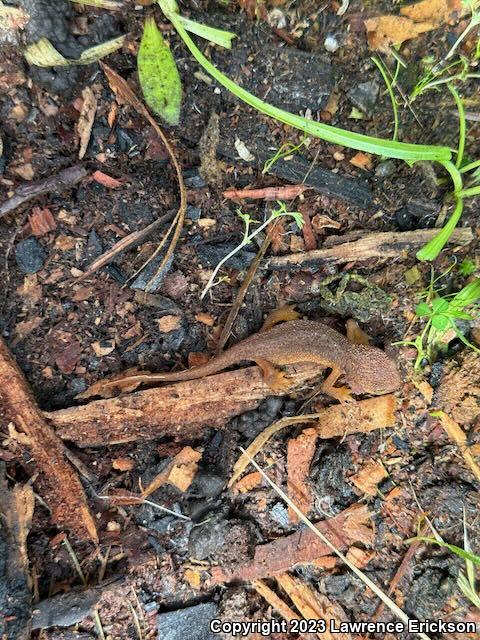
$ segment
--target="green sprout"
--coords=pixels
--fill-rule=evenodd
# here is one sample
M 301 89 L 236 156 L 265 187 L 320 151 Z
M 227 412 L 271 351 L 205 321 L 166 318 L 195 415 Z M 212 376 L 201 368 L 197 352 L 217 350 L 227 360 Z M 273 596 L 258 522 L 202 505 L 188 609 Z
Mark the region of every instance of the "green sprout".
M 297 145 L 288 142 L 281 145 L 281 146 L 272 157 L 268 158 L 265 162 L 262 170 L 262 174 L 268 173 L 274 164 L 279 160 L 284 158 L 288 158 L 299 151 L 303 146 L 308 144 L 308 138 L 304 137 Z
M 422 331 L 414 340 L 401 341 L 397 343 L 415 347 L 417 351 L 417 356 L 414 367 L 418 371 L 425 360 L 432 361 L 440 350 L 445 349 L 446 345 L 455 337 L 468 347 L 479 353 L 479 349 L 468 341 L 457 323 L 461 320 L 472 321 L 475 317 L 465 309 L 478 306 L 480 299 L 480 278 L 476 278 L 456 293 L 443 296 L 439 294 L 440 290 L 435 288 L 435 284 L 447 275 L 455 264 L 454 262 L 448 270 L 435 279 L 432 274 L 430 283 L 428 288 L 420 294 L 422 301 L 417 304 L 415 311 L 417 318 L 426 321 Z
M 304 221 L 302 213 L 294 211 L 288 211 L 285 203 L 277 200 L 277 208 L 273 209 L 267 219 L 257 228 L 251 231 L 251 225 L 257 222 L 251 218 L 250 213 L 245 213 L 237 208 L 237 213 L 244 223 L 244 230 L 241 242 L 218 263 L 214 270 L 199 298 L 203 299 L 207 293 L 212 287 L 218 285 L 219 281 L 215 282 L 218 273 L 224 264 L 242 249 L 246 246 L 273 221 L 281 217 L 292 217 L 299 228 L 302 228 Z
M 388 70 L 379 58 L 372 56 L 372 60 L 377 67 L 381 74 L 387 88 L 387 91 L 389 95 L 392 107 L 394 120 L 394 129 L 392 137 L 392 141 L 396 141 L 398 136 L 399 121 L 398 108 L 393 88 L 396 76 L 392 79 L 390 78 Z M 396 75 L 400 67 L 400 66 L 397 60 L 397 68 Z
M 464 596 L 476 607 L 480 609 L 480 593 L 476 588 L 475 567 L 480 567 L 480 556 L 473 553 L 470 543 L 467 528 L 466 516 L 464 507 L 463 518 L 464 544 L 464 548 L 459 547 L 445 542 L 429 521 L 433 535 L 430 537 L 424 536 L 420 536 L 407 540 L 408 544 L 416 541 L 420 541 L 446 548 L 451 552 L 465 561 L 465 574 L 462 570 L 458 575 L 457 583 Z

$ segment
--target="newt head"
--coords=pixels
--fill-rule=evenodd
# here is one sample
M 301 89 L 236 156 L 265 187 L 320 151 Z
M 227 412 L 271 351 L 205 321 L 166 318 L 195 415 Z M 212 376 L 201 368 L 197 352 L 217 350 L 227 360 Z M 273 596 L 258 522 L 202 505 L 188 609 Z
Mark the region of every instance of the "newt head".
M 348 364 L 345 368 L 345 375 L 346 381 L 350 388 L 355 393 L 366 393 L 374 395 L 381 395 L 395 391 L 400 387 L 401 383 L 400 375 L 395 361 L 379 348 L 364 345 L 352 345 L 349 355 L 351 358 Z

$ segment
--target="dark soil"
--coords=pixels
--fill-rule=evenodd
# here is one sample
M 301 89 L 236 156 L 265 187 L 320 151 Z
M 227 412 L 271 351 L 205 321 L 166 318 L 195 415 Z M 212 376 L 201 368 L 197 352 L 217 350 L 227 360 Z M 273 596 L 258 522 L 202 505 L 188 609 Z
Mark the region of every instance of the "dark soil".
M 64 193 L 42 196 L 0 220 L 1 277 L 0 328 L 44 411 L 73 406 L 76 396 L 100 378 L 133 367 L 163 372 L 187 364 L 190 353 L 212 354 L 236 293 L 263 237 L 237 255 L 222 272 L 228 276 L 201 302 L 200 295 L 213 266 L 241 240 L 242 223 L 236 213 L 239 204 L 221 196 L 226 188 L 282 186 L 280 165 L 262 175 L 263 164 L 284 142 L 299 143 L 304 134 L 254 112 L 209 80 L 154 7 L 111 12 L 68 3 L 19 0 L 16 4 L 33 13 L 21 42 L 47 37 L 64 56 L 75 58 L 87 47 L 128 31 L 128 43 L 107 62 L 139 92 L 135 56 L 145 14 L 154 13 L 170 42 L 182 77 L 184 96 L 180 125 L 165 130 L 175 146 L 188 189 L 187 220 L 174 258 L 155 291 L 144 296 L 145 273 L 132 283 L 129 279 L 153 252 L 166 227 L 83 282 L 76 281 L 89 264 L 126 234 L 141 229 L 178 205 L 178 186 L 167 153 L 140 116 L 122 104 L 112 126 L 108 123 L 115 97 L 98 65 L 43 69 L 27 66 L 16 45 L 4 44 L 0 64 L 0 132 L 5 150 L 0 160 L 0 202 L 4 201 L 19 184 L 51 175 L 78 162 L 77 120 L 82 89 L 92 87 L 99 101 L 85 162 L 90 174 L 97 169 L 123 183 L 115 190 L 88 179 Z M 97 601 L 98 617 L 69 618 L 73 600 L 43 605 L 59 626 L 32 632 L 44 640 L 99 637 L 98 619 L 109 639 L 156 637 L 180 639 L 188 625 L 198 628 L 198 638 L 210 638 L 204 619 L 265 620 L 277 615 L 249 585 L 195 588 L 186 577 L 188 568 L 231 563 L 251 556 L 255 546 L 295 530 L 280 499 L 264 485 L 237 496 L 225 488 L 240 449 L 277 418 L 299 413 L 307 394 L 301 397 L 270 398 L 219 430 L 209 428 L 194 442 L 153 441 L 73 451 L 94 477 L 85 487 L 100 533 L 100 548 L 70 540 L 92 598 L 81 593 L 81 578 L 43 503 L 38 500 L 28 541 L 35 603 L 78 588 L 80 603 Z M 416 263 L 413 253 L 390 261 L 374 260 L 337 267 L 320 265 L 299 271 L 268 271 L 261 267 L 251 285 L 232 332 L 231 344 L 259 330 L 268 312 L 289 302 L 310 319 L 325 319 L 343 332 L 346 319 L 356 318 L 375 344 L 397 355 L 404 383 L 399 395 L 401 408 L 395 428 L 320 443 L 310 472 L 316 500 L 312 521 L 332 516 L 365 497 L 374 515 L 375 547 L 365 572 L 387 591 L 407 551 L 406 540 L 415 536 L 425 513 L 446 541 L 463 547 L 463 509 L 473 550 L 480 553 L 478 521 L 479 487 L 460 454 L 430 413 L 413 371 L 414 349 L 391 346 L 408 332 L 420 292 L 429 284 L 430 265 Z M 234 2 L 183 2 L 182 11 L 194 19 L 238 33 L 231 52 L 200 43 L 216 65 L 244 87 L 277 106 L 342 127 L 387 138 L 392 134 L 391 104 L 367 46 L 363 18 L 396 11 L 396 2 L 364 3 L 352 0 L 345 16 L 336 15 L 337 3 L 272 1 L 287 18 L 286 26 L 276 30 L 263 17 L 251 18 Z M 317 248 L 329 237 L 368 231 L 403 231 L 434 226 L 445 193 L 434 181 L 439 168 L 374 158 L 370 169 L 359 169 L 350 162 L 357 152 L 313 139 L 299 151 L 298 167 L 318 167 L 332 183 L 323 182 L 290 205 L 312 219 Z M 441 547 L 421 544 L 392 595 L 411 617 L 478 621 L 479 613 L 456 587 L 462 561 Z M 472 445 L 480 443 L 478 396 L 454 398 L 452 388 L 478 388 L 478 373 L 465 346 L 454 340 L 439 362 L 424 367 L 424 377 L 433 388 L 433 403 L 460 422 Z M 145 487 L 185 444 L 204 452 L 195 480 L 185 493 L 167 485 L 150 496 L 151 501 L 191 517 L 188 522 L 148 506 L 110 507 L 97 497 L 115 488 L 138 492 L 139 482 Z M 400 140 L 456 146 L 459 124 L 450 93 L 431 91 L 414 102 L 415 118 L 407 108 L 401 109 Z M 349 620 L 371 620 L 379 603 L 341 564 L 328 571 L 311 565 L 293 571 L 344 609 Z M 401 83 L 407 94 L 424 56 L 442 57 L 461 29 L 458 25 L 424 34 L 400 49 L 408 65 Z M 274 476 L 286 486 L 286 442 L 301 431 L 291 427 L 278 433 L 258 455 L 259 464 L 274 466 Z M 389 474 L 374 498 L 361 495 L 350 480 L 371 458 L 381 459 Z M 10 483 L 26 482 L 26 462 L 3 424 L 0 458 L 5 460 Z M 478 116 L 468 121 L 467 156 L 479 157 L 478 84 L 461 84 L 468 111 Z M 215 180 L 202 163 L 208 140 L 197 146 L 213 112 L 220 117 Z M 436 276 L 468 257 L 478 265 L 477 243 L 445 250 L 433 265 Z M 270 252 L 287 253 L 305 250 L 304 235 L 289 221 Z M 29 221 L 33 207 L 48 207 L 57 225 L 53 231 L 34 238 Z M 346 273 L 366 277 L 368 285 L 351 282 L 346 291 L 368 296 L 344 296 L 334 304 L 321 285 L 328 277 L 330 293 Z M 263 220 L 273 205 L 261 201 L 241 203 L 254 219 Z M 460 224 L 478 228 L 478 199 L 469 202 Z M 466 279 L 454 268 L 446 279 L 450 292 L 460 289 Z M 176 328 L 165 333 L 158 321 L 171 314 L 181 319 Z M 239 138 L 256 159 L 241 161 L 234 145 Z M 133 459 L 131 471 L 115 470 L 114 459 Z M 420 278 L 407 286 L 405 272 L 417 264 Z M 339 42 L 332 54 L 323 45 L 328 34 Z M 325 406 L 330 399 L 320 396 L 308 408 Z M 363 108 L 363 119 L 351 118 L 352 107 Z M 199 320 L 199 313 L 213 318 L 213 327 Z M 385 498 L 394 487 L 399 491 L 394 502 Z M 334 224 L 314 226 L 323 215 Z M 379 619 L 392 619 L 386 609 Z

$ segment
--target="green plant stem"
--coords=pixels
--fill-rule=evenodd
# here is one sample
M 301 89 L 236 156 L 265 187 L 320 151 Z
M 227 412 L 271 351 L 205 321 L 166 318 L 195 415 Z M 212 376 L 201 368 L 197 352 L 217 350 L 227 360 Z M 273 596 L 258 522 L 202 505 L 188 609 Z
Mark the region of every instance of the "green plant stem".
M 454 98 L 457 107 L 459 119 L 459 138 L 456 162 L 455 164 L 458 170 L 462 164 L 465 146 L 466 134 L 466 125 L 465 112 L 463 102 L 458 92 L 452 84 L 447 84 L 448 88 L 452 94 Z
M 449 238 L 457 225 L 463 211 L 463 199 L 457 197 L 455 204 L 455 208 L 450 218 L 446 224 L 441 230 L 437 236 L 431 240 L 421 249 L 416 254 L 417 259 L 423 261 L 430 261 L 435 259 L 448 241 Z
M 460 173 L 465 173 L 480 167 L 480 159 L 476 161 L 472 162 L 464 166 L 459 169 Z
M 392 83 L 384 66 L 380 59 L 374 56 L 372 60 L 377 67 L 381 74 L 387 88 L 391 103 L 393 112 L 394 120 L 394 129 L 392 138 L 393 142 L 397 140 L 399 123 L 398 109 L 396 100 L 393 89 Z M 398 70 L 398 63 L 397 68 Z
M 340 128 L 312 121 L 270 105 L 239 86 L 215 67 L 203 54 L 194 43 L 178 18 L 178 13 L 172 10 L 171 3 L 164 0 L 158 0 L 159 5 L 199 64 L 222 85 L 243 101 L 264 114 L 303 131 L 309 135 L 321 138 L 331 143 L 374 154 L 414 162 L 420 160 L 447 162 L 451 159 L 451 150 L 446 147 L 395 142 L 349 131 Z
M 480 195 L 480 185 L 476 185 L 478 186 L 471 187 L 463 190 L 458 193 L 458 196 L 464 198 L 473 197 L 479 195 Z

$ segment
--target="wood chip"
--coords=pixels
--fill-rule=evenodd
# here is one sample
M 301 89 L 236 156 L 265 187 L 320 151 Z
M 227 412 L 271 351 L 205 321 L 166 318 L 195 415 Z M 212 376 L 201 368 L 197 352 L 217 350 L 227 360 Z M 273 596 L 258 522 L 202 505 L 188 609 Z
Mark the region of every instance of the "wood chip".
M 303 581 L 288 574 L 284 573 L 275 578 L 288 595 L 305 620 L 324 620 L 327 622 L 325 631 L 315 634 L 323 640 L 351 640 L 351 633 L 329 632 L 330 620 L 335 620 L 337 629 L 340 622 L 346 622 L 348 619 L 343 609 L 337 604 L 335 604 L 326 597 L 315 591 Z
M 417 3 L 401 7 L 400 16 L 390 15 L 376 17 L 365 20 L 368 42 L 371 49 L 387 51 L 391 45 L 399 44 L 416 37 L 425 32 L 433 30 L 444 24 L 453 24 L 468 11 L 467 4 L 459 0 L 422 0 Z
M 438 417 L 443 427 L 449 436 L 456 444 L 459 448 L 465 462 L 472 472 L 478 481 L 480 481 L 480 467 L 476 462 L 468 445 L 466 435 L 458 423 L 451 419 L 447 414 L 442 411 L 437 411 L 434 415 Z
M 185 439 L 199 436 L 206 425 L 219 428 L 226 424 L 232 417 L 253 409 L 266 397 L 274 395 L 283 395 L 286 391 L 274 391 L 265 383 L 259 367 L 249 367 L 242 369 L 221 373 L 207 378 L 171 384 L 138 392 L 120 397 L 94 401 L 82 406 L 73 407 L 45 414 L 55 427 L 60 437 L 73 442 L 80 446 L 102 446 L 141 439 L 150 440 L 166 436 Z M 287 373 L 297 387 L 316 378 L 323 369 L 317 365 L 304 363 L 286 368 Z
M 421 229 L 420 230 L 401 232 L 376 232 L 350 241 L 346 241 L 334 246 L 305 252 L 282 256 L 274 256 L 266 261 L 266 267 L 272 269 L 282 269 L 293 267 L 323 264 L 341 264 L 351 262 L 362 261 L 374 258 L 385 260 L 402 256 L 406 253 L 410 254 L 425 244 L 437 235 L 438 229 Z M 449 238 L 449 244 L 467 245 L 473 240 L 472 228 L 464 227 L 455 230 Z
M 310 423 L 319 438 L 326 439 L 337 437 L 344 437 L 352 433 L 359 432 L 366 433 L 373 430 L 394 425 L 395 421 L 396 400 L 393 394 L 384 395 L 353 403 L 333 405 L 321 410 L 320 413 L 283 418 L 268 427 L 256 437 L 246 450 L 246 454 L 242 454 L 234 465 L 233 474 L 227 486 L 232 486 L 250 464 L 249 458 L 253 458 L 265 445 L 274 434 L 283 429 L 294 424 Z
M 98 170 L 92 174 L 91 178 L 96 182 L 108 188 L 113 188 L 113 189 L 121 187 L 122 183 L 118 180 Z
M 142 498 L 146 498 L 159 488 L 168 483 L 174 484 L 182 491 L 186 491 L 190 485 L 198 466 L 197 464 L 202 454 L 188 446 L 182 449 L 173 459 L 152 481 L 142 493 Z
M 377 485 L 383 480 L 388 477 L 388 473 L 380 461 L 376 460 L 371 460 L 356 474 L 350 477 L 350 479 L 355 486 L 362 492 L 372 496 L 377 495 Z
M 54 432 L 35 403 L 33 396 L 21 371 L 11 355 L 4 341 L 0 337 L 0 426 L 3 431 L 11 421 L 18 431 L 24 433 L 29 439 L 28 449 L 39 473 L 37 480 L 38 490 L 52 511 L 52 520 L 60 527 L 67 527 L 82 540 L 98 541 L 95 523 L 89 511 L 84 491 L 75 470 L 67 461 L 63 444 Z
M 255 580 L 252 584 L 252 586 L 268 603 L 271 606 L 287 621 L 298 620 L 300 616 L 293 611 L 280 597 L 261 580 Z
M 164 333 L 168 333 L 177 329 L 180 327 L 182 320 L 180 316 L 176 315 L 166 315 L 161 318 L 157 320 L 158 328 Z
M 50 210 L 46 207 L 42 208 L 38 207 L 33 207 L 32 212 L 29 216 L 30 227 L 33 235 L 37 237 L 40 237 L 56 229 L 56 222 Z
M 234 485 L 233 489 L 234 493 L 245 493 L 250 491 L 254 488 L 259 486 L 262 482 L 262 476 L 260 472 L 256 471 L 246 475 Z
M 330 548 L 324 543 L 309 529 L 301 529 L 290 535 L 278 538 L 267 544 L 257 546 L 253 559 L 233 566 L 213 567 L 210 572 L 212 585 L 225 582 L 240 581 L 251 581 L 277 575 L 285 572 L 300 564 L 310 563 L 315 560 L 331 554 Z M 370 524 L 371 513 L 366 505 L 355 504 L 334 517 L 314 524 L 339 550 L 346 551 L 351 545 L 359 543 L 370 548 L 374 542 L 375 536 Z
M 308 515 L 313 505 L 313 491 L 308 483 L 310 467 L 316 448 L 316 444 L 318 435 L 316 430 L 312 428 L 307 428 L 296 438 L 290 439 L 287 446 L 287 493 L 290 498 L 300 510 L 303 514 Z M 289 518 L 292 523 L 297 523 L 299 518 L 295 511 L 289 507 Z

